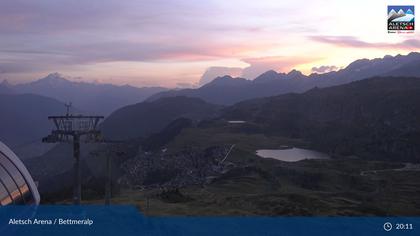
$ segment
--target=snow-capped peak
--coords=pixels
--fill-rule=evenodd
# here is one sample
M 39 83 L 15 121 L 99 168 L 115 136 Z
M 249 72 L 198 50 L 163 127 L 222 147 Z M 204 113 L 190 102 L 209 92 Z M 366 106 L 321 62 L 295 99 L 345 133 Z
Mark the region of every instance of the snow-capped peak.
M 394 15 L 398 13 L 393 9 L 389 12 L 388 17 L 389 17 Z

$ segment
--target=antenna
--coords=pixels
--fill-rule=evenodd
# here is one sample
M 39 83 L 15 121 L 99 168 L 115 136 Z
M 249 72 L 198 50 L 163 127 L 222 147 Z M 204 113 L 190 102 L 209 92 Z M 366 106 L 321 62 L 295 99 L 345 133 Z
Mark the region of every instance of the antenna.
M 70 109 L 72 106 L 72 102 L 68 102 L 70 103 L 65 103 L 64 105 L 66 108 L 66 116 L 69 116 L 70 112 L 69 114 Z

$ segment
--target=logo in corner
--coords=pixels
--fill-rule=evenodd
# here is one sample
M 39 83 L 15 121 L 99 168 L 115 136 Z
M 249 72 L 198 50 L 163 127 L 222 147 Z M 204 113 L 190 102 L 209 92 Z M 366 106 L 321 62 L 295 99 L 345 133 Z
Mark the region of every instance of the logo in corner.
M 389 33 L 393 33 L 414 32 L 415 26 L 415 12 L 414 5 L 394 5 L 392 6 L 388 6 L 388 21 L 387 19 L 388 27 L 388 31 Z

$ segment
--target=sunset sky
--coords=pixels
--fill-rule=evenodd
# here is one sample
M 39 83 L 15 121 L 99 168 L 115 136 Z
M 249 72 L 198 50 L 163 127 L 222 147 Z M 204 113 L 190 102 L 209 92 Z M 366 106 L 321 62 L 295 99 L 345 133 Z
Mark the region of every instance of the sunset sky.
M 382 57 L 386 55 L 406 54 L 412 51 L 420 51 L 420 29 L 413 34 L 388 34 L 386 29 L 387 5 L 420 5 L 420 0 L 394 1 L 372 0 L 316 0 L 312 1 L 296 0 L 291 1 L 211 0 L 207 1 L 167 0 L 66 0 L 0 0 L 0 81 L 6 79 L 12 83 L 20 83 L 41 78 L 52 72 L 58 72 L 73 80 L 93 81 L 140 86 L 184 87 L 198 84 L 203 74 L 207 69 L 207 76 L 230 74 L 251 79 L 270 68 L 283 73 L 295 68 L 309 75 L 314 69 L 319 72 L 343 67 L 355 59 Z

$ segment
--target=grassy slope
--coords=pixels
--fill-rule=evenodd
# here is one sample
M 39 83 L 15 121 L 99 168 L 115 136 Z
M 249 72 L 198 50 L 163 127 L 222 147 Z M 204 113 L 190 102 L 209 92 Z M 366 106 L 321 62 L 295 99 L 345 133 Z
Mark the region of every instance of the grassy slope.
M 387 171 L 361 176 L 361 171 L 367 170 L 390 169 L 403 167 L 402 163 L 392 163 L 377 161 L 367 161 L 352 157 L 343 157 L 331 160 L 308 160 L 292 163 L 283 162 L 271 159 L 263 159 L 255 155 L 255 150 L 261 148 L 275 148 L 281 145 L 291 145 L 305 147 L 305 143 L 299 140 L 269 137 L 259 134 L 248 135 L 243 133 L 225 132 L 230 128 L 224 127 L 217 128 L 185 129 L 168 147 L 170 151 L 175 151 L 181 147 L 191 145 L 202 148 L 215 145 L 237 144 L 227 160 L 244 167 L 238 167 L 216 179 L 211 184 L 204 186 L 191 186 L 180 190 L 182 197 L 188 200 L 179 201 L 163 199 L 154 192 L 127 189 L 113 199 L 114 202 L 135 204 L 146 213 L 154 215 L 416 215 L 420 214 L 420 201 L 417 196 L 420 192 L 420 171 Z M 146 203 L 146 196 L 149 196 L 149 209 Z M 173 196 L 175 200 L 180 196 Z

